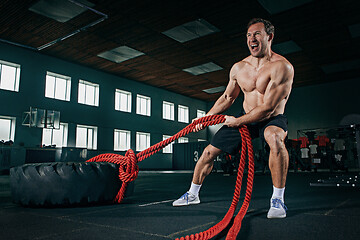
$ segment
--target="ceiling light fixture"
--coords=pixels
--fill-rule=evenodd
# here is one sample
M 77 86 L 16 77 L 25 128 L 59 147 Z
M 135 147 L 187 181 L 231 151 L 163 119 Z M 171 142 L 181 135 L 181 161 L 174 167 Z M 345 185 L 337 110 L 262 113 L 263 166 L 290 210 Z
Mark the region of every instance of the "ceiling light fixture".
M 208 93 L 208 94 L 212 94 L 222 92 L 227 88 L 224 86 L 219 86 L 221 87 L 216 87 L 203 90 L 201 91 Z
M 297 45 L 294 41 L 290 40 L 291 41 L 281 42 L 283 43 L 274 44 L 272 47 L 275 52 L 280 54 L 284 55 L 296 52 L 302 51 L 302 48 Z
M 139 56 L 144 55 L 144 53 L 129 47 L 125 46 L 121 46 L 105 52 L 96 55 L 103 58 L 114 62 L 117 63 L 123 62 L 130 59 L 135 58 Z
M 203 19 L 198 19 L 198 20 L 186 23 L 182 25 L 173 28 L 162 33 L 167 36 L 181 43 L 182 43 L 208 35 L 217 32 L 221 31 L 220 30 Z
M 208 62 L 210 63 L 207 63 L 200 65 L 189 68 L 183 69 L 183 71 L 190 73 L 194 75 L 198 75 L 206 73 L 214 72 L 215 71 L 222 70 L 223 68 L 219 66 L 212 62 Z

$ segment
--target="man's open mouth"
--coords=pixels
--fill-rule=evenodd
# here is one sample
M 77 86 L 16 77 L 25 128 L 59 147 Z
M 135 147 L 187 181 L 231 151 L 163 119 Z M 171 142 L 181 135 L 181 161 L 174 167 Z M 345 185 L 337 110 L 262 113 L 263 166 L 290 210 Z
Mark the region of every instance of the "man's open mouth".
M 251 44 L 250 46 L 252 50 L 254 50 L 260 45 L 258 44 Z

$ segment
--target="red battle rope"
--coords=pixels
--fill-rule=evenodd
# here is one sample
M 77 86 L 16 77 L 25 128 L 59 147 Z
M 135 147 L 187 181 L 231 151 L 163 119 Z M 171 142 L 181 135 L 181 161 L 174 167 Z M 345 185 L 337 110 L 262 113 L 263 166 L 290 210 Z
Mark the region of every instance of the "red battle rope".
M 211 239 L 225 229 L 229 224 L 234 215 L 239 200 L 246 158 L 248 158 L 248 168 L 247 187 L 244 201 L 241 208 L 234 220 L 234 222 L 229 231 L 226 239 L 235 239 L 241 227 L 241 223 L 247 211 L 250 202 L 253 184 L 254 172 L 254 168 L 253 151 L 249 132 L 246 126 L 241 126 L 239 129 L 242 139 L 241 156 L 233 199 L 230 207 L 224 218 L 216 225 L 203 232 L 180 238 L 180 240 L 204 240 Z M 107 162 L 114 163 L 119 165 L 119 178 L 122 182 L 122 185 L 114 201 L 120 203 L 123 199 L 127 184 L 137 178 L 139 170 L 137 163 L 154 154 L 175 140 L 192 132 L 197 124 L 201 124 L 205 127 L 225 122 L 225 115 L 211 115 L 196 120 L 173 136 L 152 146 L 149 148 L 135 155 L 133 151 L 129 149 L 124 156 L 116 154 L 101 154 L 86 161 L 89 162 Z

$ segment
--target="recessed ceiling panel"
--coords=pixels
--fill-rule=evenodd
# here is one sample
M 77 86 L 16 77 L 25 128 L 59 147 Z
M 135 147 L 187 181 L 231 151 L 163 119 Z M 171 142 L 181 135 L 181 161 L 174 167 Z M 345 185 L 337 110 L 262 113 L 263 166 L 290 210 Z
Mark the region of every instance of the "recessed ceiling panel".
M 189 73 L 190 73 L 194 75 L 198 75 L 202 74 L 216 71 L 220 70 L 224 69 L 223 68 L 219 66 L 212 62 L 211 62 L 204 64 L 200 65 L 185 69 L 182 70 Z
M 73 18 L 86 11 L 87 9 L 67 0 L 40 0 L 29 8 L 29 10 L 41 15 L 51 18 L 59 22 L 65 22 Z M 95 5 L 85 0 L 77 0 L 77 3 L 78 2 L 85 5 L 89 7 L 93 7 Z
M 221 86 L 219 87 L 211 88 L 203 90 L 205 92 L 209 94 L 220 93 L 218 92 L 223 92 L 226 88 L 225 86 Z
M 291 41 L 288 41 L 276 44 L 273 45 L 272 48 L 274 51 L 275 52 L 284 55 L 292 53 L 301 51 L 302 50 L 294 41 L 290 40 Z
M 144 55 L 144 53 L 131 48 L 126 46 L 122 46 L 117 48 L 98 54 L 97 56 L 101 57 L 108 60 L 118 63 L 123 62 L 130 59 L 143 55 Z
M 211 34 L 217 32 L 221 31 L 203 19 L 198 19 L 198 20 L 186 23 L 182 25 L 173 28 L 162 33 L 165 35 L 181 43 L 182 43 Z

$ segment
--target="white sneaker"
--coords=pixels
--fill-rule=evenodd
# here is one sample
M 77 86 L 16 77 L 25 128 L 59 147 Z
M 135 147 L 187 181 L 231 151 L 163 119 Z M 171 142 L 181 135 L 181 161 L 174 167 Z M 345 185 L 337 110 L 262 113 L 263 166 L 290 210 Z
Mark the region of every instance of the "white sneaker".
M 200 202 L 199 196 L 196 196 L 189 192 L 187 192 L 181 196 L 178 200 L 174 201 L 172 205 L 175 206 L 185 206 L 193 204 L 199 204 Z
M 285 218 L 286 216 L 287 207 L 285 205 L 281 199 L 277 198 L 272 198 L 270 201 L 270 208 L 267 215 L 267 218 Z

